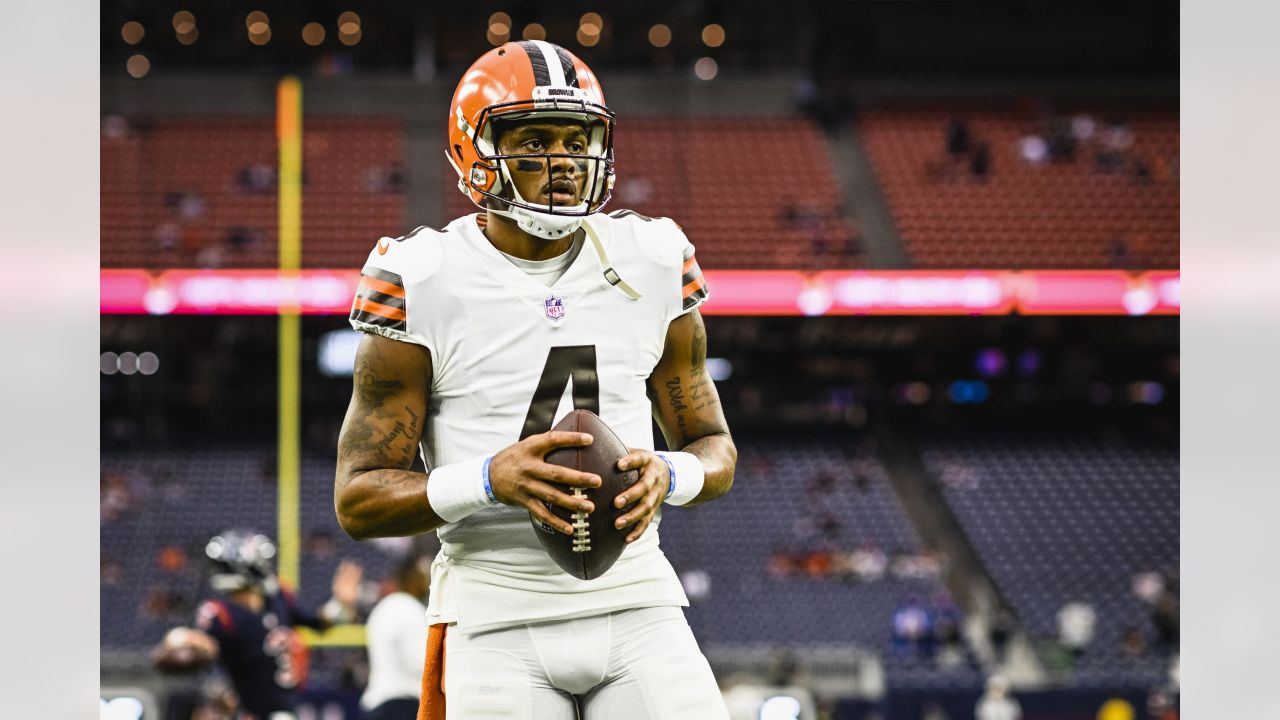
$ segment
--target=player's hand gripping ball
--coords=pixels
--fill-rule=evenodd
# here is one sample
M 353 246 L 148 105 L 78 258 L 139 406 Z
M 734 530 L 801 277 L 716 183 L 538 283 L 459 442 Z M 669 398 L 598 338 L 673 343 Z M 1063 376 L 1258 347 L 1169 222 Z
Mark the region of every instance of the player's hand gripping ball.
M 584 447 L 561 447 L 544 456 L 547 463 L 598 475 L 602 482 L 599 488 L 574 488 L 552 482 L 558 489 L 568 494 L 588 499 L 596 508 L 589 513 L 572 510 L 544 502 L 549 511 L 573 526 L 574 532 L 571 536 L 558 532 L 531 514 L 537 537 L 552 559 L 566 572 L 581 579 L 588 580 L 600 577 L 617 561 L 626 545 L 625 539 L 629 530 L 615 528 L 615 522 L 625 511 L 615 507 L 615 499 L 640 478 L 639 470 L 620 471 L 617 467 L 620 460 L 628 454 L 627 447 L 597 415 L 585 410 L 575 410 L 554 427 L 553 431 L 583 432 L 592 436 L 592 443 Z
M 180 673 L 191 672 L 207 665 L 215 659 L 217 652 L 216 644 L 205 634 L 186 628 L 179 627 L 169 631 L 162 640 L 152 651 L 151 658 L 154 666 L 163 673 Z

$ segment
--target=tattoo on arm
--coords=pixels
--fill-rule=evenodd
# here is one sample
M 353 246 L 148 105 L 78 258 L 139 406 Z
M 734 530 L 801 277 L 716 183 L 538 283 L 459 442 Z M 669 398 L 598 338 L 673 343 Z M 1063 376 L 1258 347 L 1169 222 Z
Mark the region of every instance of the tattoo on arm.
M 728 434 L 714 384 L 706 370 L 706 355 L 707 351 L 705 327 L 700 316 L 695 313 L 687 316 L 687 324 L 672 331 L 684 337 L 672 336 L 673 342 L 656 369 L 650 390 L 657 417 L 665 432 L 673 436 L 667 438 L 669 446 L 677 443 L 682 447 L 709 435 Z M 661 388 L 652 387 L 660 382 Z
M 400 379 L 379 377 L 367 363 L 361 363 L 355 373 L 353 400 L 340 442 L 339 456 L 352 469 L 396 467 L 406 469 L 412 465 L 422 428 L 420 414 L 407 404 L 396 405 L 387 402 L 405 389 Z M 339 476 L 339 487 L 345 487 L 350 480 L 350 474 Z

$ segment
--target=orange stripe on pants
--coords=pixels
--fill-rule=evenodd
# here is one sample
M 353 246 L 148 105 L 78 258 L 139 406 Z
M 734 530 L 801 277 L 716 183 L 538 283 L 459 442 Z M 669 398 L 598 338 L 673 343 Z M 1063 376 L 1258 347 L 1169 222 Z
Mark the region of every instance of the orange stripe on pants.
M 444 672 L 446 623 L 430 625 L 427 637 L 427 647 L 422 679 L 422 690 L 417 720 L 444 720 L 446 715 L 443 680 Z

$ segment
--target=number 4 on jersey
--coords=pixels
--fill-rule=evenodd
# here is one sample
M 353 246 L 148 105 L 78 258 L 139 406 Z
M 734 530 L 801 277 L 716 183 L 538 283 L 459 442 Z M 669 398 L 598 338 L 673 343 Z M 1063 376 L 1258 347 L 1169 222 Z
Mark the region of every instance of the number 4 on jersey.
M 520 440 L 549 431 L 553 427 L 554 416 L 567 384 L 571 381 L 573 386 L 572 399 L 574 409 L 584 409 L 599 415 L 599 392 L 595 345 L 557 346 L 551 348 L 530 405 L 520 436 Z

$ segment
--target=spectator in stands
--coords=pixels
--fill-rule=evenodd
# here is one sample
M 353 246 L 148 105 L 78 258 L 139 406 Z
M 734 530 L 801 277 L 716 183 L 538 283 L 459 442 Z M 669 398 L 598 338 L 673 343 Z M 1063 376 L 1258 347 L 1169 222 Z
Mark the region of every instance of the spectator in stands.
M 1097 614 L 1091 605 L 1081 600 L 1073 600 L 1063 605 L 1057 615 L 1059 643 L 1070 652 L 1074 658 L 1079 658 L 1093 641 L 1096 630 Z
M 405 179 L 404 170 L 401 164 L 396 161 L 389 165 L 380 165 L 372 167 L 366 173 L 365 182 L 367 191 L 373 194 L 400 194 L 404 192 Z
M 187 222 L 196 222 L 203 218 L 206 212 L 207 207 L 207 203 L 203 197 L 196 193 L 181 193 L 178 203 L 178 210 L 182 219 Z
M 114 473 L 105 473 L 100 480 L 100 519 L 104 524 L 118 519 L 128 512 L 133 507 L 133 495 L 129 488 L 127 480 L 124 476 Z
M 1125 165 L 1130 150 L 1134 143 L 1134 135 L 1123 119 L 1116 118 L 1112 120 L 1101 134 L 1100 144 L 1095 154 L 1095 171 L 1102 173 L 1113 173 L 1122 169 Z
M 227 229 L 225 237 L 225 244 L 237 253 L 245 251 L 258 244 L 259 240 L 258 234 L 252 229 L 244 226 L 232 226 Z
M 1071 128 L 1071 132 L 1078 142 L 1087 142 L 1093 137 L 1096 127 L 1096 123 L 1092 115 L 1086 114 L 1077 114 L 1071 118 L 1070 122 Z
M 987 680 L 985 692 L 980 698 L 975 708 L 975 720 L 1020 720 L 1022 716 L 1021 707 L 1017 700 L 1010 695 L 1008 682 L 1002 675 L 994 674 Z
M 175 573 L 182 571 L 187 565 L 188 558 L 186 552 L 180 547 L 172 544 L 163 548 L 157 556 L 157 563 L 158 567 L 166 572 Z
M 1076 153 L 1076 138 L 1073 132 L 1070 120 L 1064 116 L 1052 114 L 1047 121 L 1047 138 L 1050 160 L 1056 163 L 1068 163 L 1074 161 Z
M 989 638 L 994 651 L 997 663 L 1002 664 L 1006 661 L 1009 643 L 1017 629 L 1017 620 L 1009 609 L 1002 606 L 996 612 L 991 624 L 989 632 Z
M 1152 612 L 1151 618 L 1157 632 L 1157 644 L 1161 651 L 1169 652 L 1177 650 L 1179 646 L 1180 630 L 1180 617 L 1179 600 L 1172 590 L 1166 588 L 1157 600 Z
M 937 659 L 939 666 L 956 667 L 963 664 L 965 660 L 963 638 L 961 632 L 961 625 L 963 621 L 963 612 L 945 590 L 940 590 L 934 594 L 932 601 L 933 631 L 934 641 L 938 649 Z
M 1112 267 L 1120 269 L 1130 269 L 1134 267 L 1133 256 L 1125 237 L 1122 235 L 1117 235 L 1107 242 L 1106 247 L 1110 263 Z
M 893 613 L 891 638 L 894 652 L 898 654 L 920 657 L 931 657 L 934 649 L 932 637 L 932 619 L 928 611 L 916 596 L 912 595 L 906 598 Z
M 974 178 L 980 182 L 985 182 L 990 173 L 991 167 L 991 162 L 990 149 L 988 144 L 984 142 L 979 142 L 974 147 L 969 159 L 969 165 L 970 173 Z
M 1023 137 L 1019 142 L 1019 147 L 1020 153 L 1024 160 L 1033 165 L 1039 165 L 1045 163 L 1049 158 L 1049 146 L 1043 137 L 1037 134 L 1034 134 Z
M 1147 650 L 1147 642 L 1145 637 L 1140 628 L 1131 625 L 1126 627 L 1123 632 L 1121 649 L 1123 654 L 1128 657 L 1134 658 L 1143 656 Z
M 945 151 L 955 161 L 963 160 L 969 153 L 971 145 L 971 135 L 967 120 L 960 117 L 952 117 L 948 124 L 946 130 Z
M 274 189 L 276 182 L 276 172 L 272 166 L 264 162 L 255 162 L 237 173 L 237 186 L 242 192 L 253 193 L 267 193 Z
M 396 570 L 395 591 L 382 598 L 373 608 L 366 623 L 366 631 L 369 662 L 369 680 L 360 701 L 366 720 L 413 720 L 417 716 L 421 687 L 422 668 L 425 662 L 428 625 L 424 601 L 429 589 L 430 557 L 414 555 L 403 559 Z
M 181 228 L 177 223 L 166 221 L 156 226 L 152 232 L 152 240 L 155 246 L 155 249 L 161 252 L 169 252 L 175 250 L 179 247 L 182 235 Z
M 875 581 L 884 577 L 889 563 L 888 556 L 880 546 L 871 538 L 865 538 L 849 556 L 849 564 L 851 571 L 858 580 L 865 581 Z

